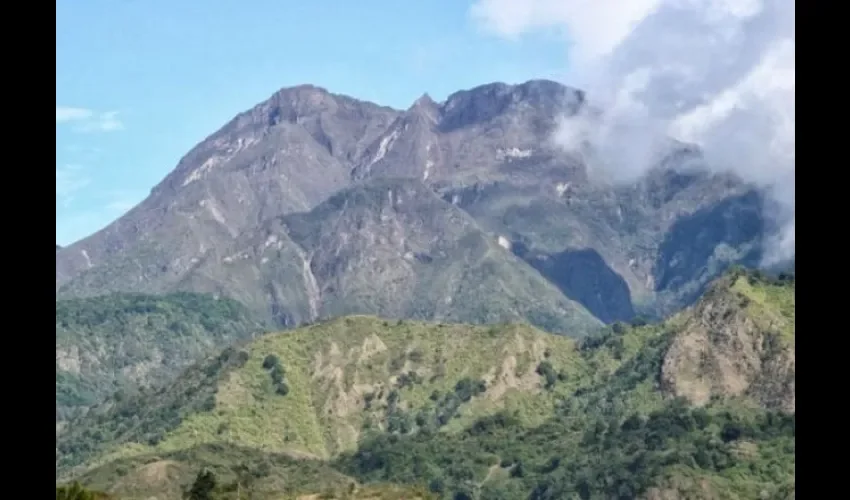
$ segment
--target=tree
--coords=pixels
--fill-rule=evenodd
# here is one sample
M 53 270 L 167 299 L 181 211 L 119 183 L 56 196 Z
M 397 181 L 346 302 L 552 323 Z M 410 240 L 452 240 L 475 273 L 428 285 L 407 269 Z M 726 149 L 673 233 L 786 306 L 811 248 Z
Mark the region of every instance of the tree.
M 278 395 L 285 396 L 289 393 L 289 386 L 283 381 L 281 381 L 276 387 L 276 392 Z
M 723 427 L 721 434 L 721 439 L 727 443 L 739 439 L 743 434 L 742 426 L 736 422 L 727 422 Z
M 207 469 L 203 469 L 199 473 L 195 481 L 189 491 L 184 495 L 184 499 L 189 500 L 213 500 L 212 494 L 216 487 L 217 483 L 216 478 L 213 472 Z
M 535 372 L 545 378 L 545 389 L 551 389 L 555 384 L 558 379 L 558 377 L 551 363 L 547 361 L 542 361 L 538 366 Z

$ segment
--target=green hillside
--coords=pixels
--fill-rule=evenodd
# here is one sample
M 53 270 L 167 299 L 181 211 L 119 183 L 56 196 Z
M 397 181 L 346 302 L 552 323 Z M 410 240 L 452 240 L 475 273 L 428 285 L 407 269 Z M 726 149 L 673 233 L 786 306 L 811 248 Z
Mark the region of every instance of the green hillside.
M 793 358 L 794 314 L 794 281 L 766 279 L 755 274 L 734 271 L 714 285 L 700 303 L 659 327 L 613 328 L 605 335 L 585 341 L 578 351 L 596 376 L 594 383 L 581 387 L 560 401 L 553 417 L 541 426 L 528 428 L 508 411 L 483 419 L 456 435 L 417 433 L 405 436 L 376 434 L 361 442 L 359 449 L 338 459 L 335 466 L 362 481 L 393 481 L 403 483 L 424 483 L 449 498 L 509 499 L 604 498 L 793 498 L 795 467 L 795 415 L 786 402 L 793 399 L 793 383 L 782 390 L 762 387 L 766 375 L 779 379 L 795 376 L 793 368 L 780 374 L 776 362 Z M 745 339 L 759 346 L 760 366 L 747 373 L 730 363 L 715 371 L 716 359 L 728 355 L 724 348 L 728 339 Z M 700 336 L 711 353 L 703 357 L 703 370 L 680 370 L 681 345 L 686 345 Z M 688 404 L 702 397 L 701 392 L 678 391 L 692 376 L 713 382 L 714 392 L 703 407 Z M 716 390 L 727 379 L 747 380 L 749 385 Z M 747 350 L 742 348 L 737 361 L 748 361 Z
M 123 492 L 124 477 L 135 477 L 146 464 L 170 459 L 181 472 L 165 483 L 187 488 L 199 470 L 217 459 L 224 470 L 279 456 L 303 466 L 326 467 L 340 478 L 339 485 L 307 484 L 300 492 L 315 492 L 345 484 L 391 483 L 425 487 L 443 498 L 507 499 L 522 498 L 774 498 L 793 497 L 795 461 L 794 373 L 794 279 L 776 280 L 736 269 L 715 283 L 696 305 L 658 325 L 615 325 L 580 342 L 522 325 L 477 326 L 391 321 L 370 317 L 347 317 L 285 333 L 266 335 L 190 367 L 173 385 L 100 407 L 73 423 L 57 442 L 57 476 L 64 480 L 76 477 L 114 494 Z M 256 491 L 272 492 L 274 480 Z
M 263 452 L 253 449 L 224 444 L 210 444 L 169 453 L 143 455 L 117 460 L 89 472 L 78 479 L 93 488 L 109 488 L 113 495 L 124 500 L 156 498 L 178 498 L 205 472 L 212 473 L 215 485 L 213 495 L 216 500 L 236 499 L 239 492 L 254 498 L 301 498 L 314 499 L 316 494 L 326 499 L 344 498 L 349 499 L 396 500 L 429 499 L 435 496 L 425 488 L 383 484 L 377 484 L 364 487 L 351 478 L 339 472 L 322 460 L 296 459 L 287 455 Z
M 98 491 L 93 491 L 82 486 L 78 481 L 66 485 L 56 486 L 56 500 L 111 500 L 113 497 L 102 492 Z
M 189 369 L 173 384 L 95 411 L 68 431 L 68 436 L 59 441 L 62 466 L 73 466 L 107 453 L 114 456 L 181 449 L 206 443 L 231 442 L 272 452 L 289 452 L 323 459 L 355 448 L 360 437 L 367 429 L 408 430 L 414 426 L 458 431 L 479 417 L 505 408 L 518 411 L 529 425 L 542 422 L 553 409 L 556 398 L 568 394 L 590 372 L 570 339 L 544 333 L 526 325 L 478 326 L 433 324 L 405 321 L 389 321 L 356 315 L 284 333 L 266 335 L 247 345 L 229 350 Z M 570 379 L 556 391 L 542 391 L 537 366 L 545 359 Z M 101 445 L 91 445 L 93 436 L 102 436 Z M 420 412 L 427 421 L 420 425 L 415 424 Z
M 56 389 L 57 423 L 74 415 L 78 410 L 99 402 L 118 391 L 132 392 L 139 387 L 168 383 L 190 364 L 239 340 L 246 339 L 264 330 L 264 326 L 252 318 L 246 309 L 236 302 L 201 294 L 179 293 L 161 296 L 134 294 L 116 294 L 84 299 L 61 300 L 56 302 Z

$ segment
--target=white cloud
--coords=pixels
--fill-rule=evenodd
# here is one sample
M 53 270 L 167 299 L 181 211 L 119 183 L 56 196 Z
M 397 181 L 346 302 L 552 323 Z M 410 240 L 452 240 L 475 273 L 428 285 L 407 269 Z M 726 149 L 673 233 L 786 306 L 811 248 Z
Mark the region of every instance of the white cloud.
M 635 25 L 639 21 L 655 8 L 660 0 L 478 0 L 471 8 L 472 16 L 490 30 L 510 38 L 515 38 L 530 30 L 548 28 L 562 28 L 572 46 L 571 57 L 586 60 L 603 55 L 622 42 Z
M 93 111 L 84 108 L 80 108 L 57 106 L 56 109 L 56 124 L 72 121 L 83 120 L 90 118 L 94 113 Z
M 56 121 L 57 125 L 74 122 L 76 125 L 73 130 L 80 132 L 105 132 L 123 130 L 123 123 L 119 120 L 117 111 L 99 112 L 84 108 L 61 106 L 56 106 Z
M 533 30 L 555 28 L 563 31 L 569 43 L 570 84 L 584 89 L 596 110 L 563 122 L 556 138 L 566 147 L 594 151 L 588 162 L 594 173 L 615 180 L 632 180 L 647 170 L 655 160 L 658 149 L 669 136 L 701 145 L 709 164 L 717 169 L 732 170 L 747 181 L 758 184 L 772 194 L 778 208 L 770 212 L 784 228 L 769 259 L 787 258 L 794 255 L 795 171 L 795 6 L 793 0 L 476 0 L 470 14 L 490 30 L 506 37 L 516 37 Z
M 101 113 L 96 118 L 82 122 L 77 128 L 78 131 L 85 132 L 107 132 L 121 130 L 124 128 L 123 124 L 117 117 L 118 113 L 114 111 L 111 112 Z

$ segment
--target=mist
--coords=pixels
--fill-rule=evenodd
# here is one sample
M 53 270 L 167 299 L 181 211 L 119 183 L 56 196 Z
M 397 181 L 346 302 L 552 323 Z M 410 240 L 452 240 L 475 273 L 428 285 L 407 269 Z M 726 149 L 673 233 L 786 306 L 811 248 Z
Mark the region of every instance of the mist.
M 560 33 L 568 47 L 568 84 L 586 91 L 588 104 L 579 115 L 562 119 L 553 139 L 560 146 L 583 157 L 591 176 L 607 182 L 633 182 L 654 166 L 673 139 L 699 146 L 708 169 L 731 172 L 764 190 L 768 200 L 763 211 L 779 230 L 768 237 L 764 265 L 795 257 L 795 6 L 793 0 L 476 0 L 470 14 L 487 29 L 504 37 L 517 37 L 529 32 L 542 30 Z

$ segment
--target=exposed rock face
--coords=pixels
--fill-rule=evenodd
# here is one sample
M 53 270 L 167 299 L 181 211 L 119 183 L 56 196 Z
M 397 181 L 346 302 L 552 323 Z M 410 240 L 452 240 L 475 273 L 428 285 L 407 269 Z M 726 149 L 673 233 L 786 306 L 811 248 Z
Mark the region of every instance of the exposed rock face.
M 438 319 L 454 313 L 457 320 L 527 320 L 544 327 L 571 328 L 561 319 L 566 311 L 588 310 L 597 318 L 587 325 L 667 312 L 693 300 L 704 285 L 731 263 L 758 260 L 762 230 L 759 197 L 734 178 L 676 167 L 696 154 L 683 145 L 646 177 L 627 187 L 591 183 L 583 163 L 556 147 L 550 139 L 558 118 L 572 116 L 585 101 L 582 92 L 548 81 L 532 81 L 519 85 L 491 84 L 455 93 L 439 104 L 425 94 L 406 111 L 394 110 L 306 85 L 285 89 L 237 117 L 190 151 L 142 203 L 98 233 L 57 251 L 56 288 L 58 297 L 87 296 L 113 291 L 162 293 L 177 290 L 213 292 L 237 298 L 253 309 L 288 326 L 339 312 L 365 312 Z M 472 293 L 485 297 L 508 296 L 498 307 L 478 312 L 453 313 L 460 295 Z M 512 279 L 493 280 L 489 261 Z M 389 189 L 385 183 L 403 180 L 408 188 Z
M 261 285 L 228 291 L 237 299 L 252 305 L 272 304 L 271 315 L 282 324 L 288 325 L 347 314 L 376 313 L 385 317 L 432 319 L 442 321 L 491 322 L 528 320 L 559 332 L 578 335 L 599 322 L 580 306 L 561 294 L 558 289 L 482 231 L 469 215 L 440 199 L 428 188 L 417 180 L 385 179 L 346 189 L 307 213 L 289 215 L 266 224 L 241 238 L 228 250 L 204 261 L 185 283 L 189 287 L 209 292 L 226 289 L 236 276 L 242 281 L 259 280 Z
M 795 354 L 793 312 L 794 290 L 762 284 L 751 285 L 741 276 L 735 282 L 721 281 L 687 315 L 687 320 L 673 340 L 663 362 L 661 377 L 662 389 L 672 395 L 684 397 L 698 405 L 706 404 L 713 396 L 748 397 L 768 408 L 790 412 L 795 412 Z M 790 314 L 787 304 L 783 311 L 778 302 L 771 300 L 771 295 L 781 295 L 784 301 L 790 301 Z

